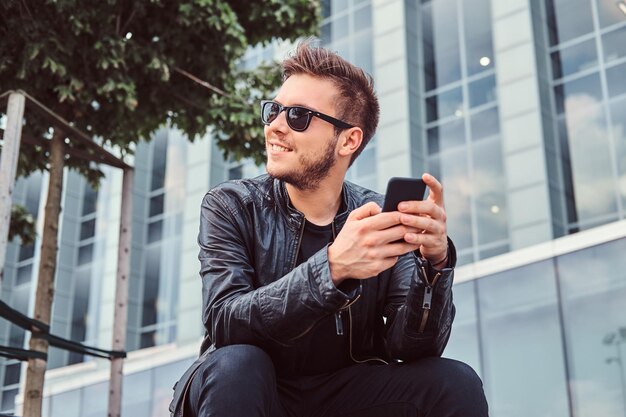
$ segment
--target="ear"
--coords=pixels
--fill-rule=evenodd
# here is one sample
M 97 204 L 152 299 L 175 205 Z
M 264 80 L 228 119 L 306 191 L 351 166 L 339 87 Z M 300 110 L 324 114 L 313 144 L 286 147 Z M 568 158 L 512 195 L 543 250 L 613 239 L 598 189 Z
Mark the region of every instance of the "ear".
M 352 155 L 358 149 L 362 142 L 363 138 L 363 133 L 360 127 L 354 127 L 344 131 L 340 136 L 339 145 L 339 155 L 348 157 Z

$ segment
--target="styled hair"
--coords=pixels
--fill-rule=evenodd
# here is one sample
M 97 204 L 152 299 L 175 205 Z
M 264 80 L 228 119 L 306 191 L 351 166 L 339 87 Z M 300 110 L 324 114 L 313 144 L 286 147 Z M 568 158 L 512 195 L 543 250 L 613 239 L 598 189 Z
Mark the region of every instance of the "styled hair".
M 282 62 L 283 82 L 292 75 L 303 74 L 330 80 L 339 90 L 338 96 L 335 101 L 336 117 L 348 123 L 358 127 L 363 131 L 363 140 L 358 149 L 353 154 L 349 165 L 351 165 L 374 135 L 379 121 L 380 108 L 374 88 L 373 78 L 361 69 L 348 62 L 337 54 L 325 48 L 311 46 L 312 40 L 308 40 L 300 43 L 292 54 Z M 335 127 L 335 134 L 338 135 L 342 129 Z

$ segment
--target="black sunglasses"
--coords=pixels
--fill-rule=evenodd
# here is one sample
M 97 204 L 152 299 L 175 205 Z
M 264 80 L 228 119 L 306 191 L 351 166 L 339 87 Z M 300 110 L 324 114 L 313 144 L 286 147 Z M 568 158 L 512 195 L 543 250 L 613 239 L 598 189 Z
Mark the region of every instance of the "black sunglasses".
M 308 127 L 313 116 L 315 116 L 330 123 L 339 128 L 346 129 L 355 127 L 351 125 L 335 118 L 319 112 L 300 106 L 284 106 L 274 101 L 264 99 L 261 103 L 261 119 L 264 124 L 268 125 L 277 118 L 282 111 L 286 111 L 286 120 L 288 125 L 292 130 L 300 132 L 305 131 Z

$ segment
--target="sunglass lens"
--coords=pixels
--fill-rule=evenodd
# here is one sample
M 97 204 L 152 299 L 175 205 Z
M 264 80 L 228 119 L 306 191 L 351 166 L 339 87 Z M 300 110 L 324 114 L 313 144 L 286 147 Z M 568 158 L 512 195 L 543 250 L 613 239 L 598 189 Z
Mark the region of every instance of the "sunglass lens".
M 279 104 L 272 102 L 267 102 L 263 104 L 262 111 L 262 119 L 264 123 L 268 124 L 275 120 L 281 110 Z
M 288 116 L 288 123 L 293 130 L 300 131 L 304 131 L 308 127 L 310 116 L 310 111 L 304 108 L 300 107 L 293 107 L 289 109 Z

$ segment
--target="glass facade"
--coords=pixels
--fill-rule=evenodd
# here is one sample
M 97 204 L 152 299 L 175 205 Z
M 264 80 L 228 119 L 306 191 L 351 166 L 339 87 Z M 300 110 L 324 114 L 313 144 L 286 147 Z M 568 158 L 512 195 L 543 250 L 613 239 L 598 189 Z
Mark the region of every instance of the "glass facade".
M 460 359 L 472 365 L 482 377 L 492 416 L 618 416 L 625 415 L 626 397 L 624 358 L 626 353 L 626 320 L 622 310 L 626 295 L 626 237 L 617 240 L 472 280 L 456 285 L 454 289 L 457 317 L 453 325 L 452 335 L 444 356 Z
M 22 245 L 16 240 L 8 244 L 4 270 L 4 276 L 1 285 L 1 299 L 9 305 L 24 314 L 30 314 L 31 310 L 29 301 L 34 290 L 32 283 L 38 267 L 35 254 L 36 250 L 36 244 Z M 41 186 L 43 179 L 42 173 L 37 172 L 26 178 L 19 179 L 14 186 L 13 203 L 23 205 L 36 221 L 39 214 L 39 208 L 41 200 Z M 0 412 L 13 410 L 15 398 L 19 389 L 21 365 L 18 361 L 0 358 L 0 380 L 2 384 L 0 395 Z M 2 345 L 24 349 L 28 342 L 27 334 L 23 329 L 0 319 L 0 340 Z
M 372 49 L 373 24 L 372 19 L 372 7 L 371 0 L 322 0 L 322 15 L 323 19 L 320 28 L 320 37 L 321 45 L 335 51 L 341 56 L 363 69 L 367 73 L 375 77 Z M 371 189 L 377 189 L 376 135 L 374 136 L 356 160 L 349 170 L 346 179 Z
M 172 393 L 172 387 L 187 367 L 191 364 L 192 360 L 179 360 L 171 363 L 124 375 L 121 412 L 122 416 L 145 417 L 170 417 L 168 408 Z M 103 381 L 65 391 L 45 398 L 42 417 L 99 417 L 106 416 L 108 404 L 108 381 Z
M 558 151 L 561 161 L 562 177 L 566 210 L 566 222 L 563 226 L 567 232 L 572 233 L 625 218 L 626 186 L 626 70 L 626 19 L 617 2 L 610 0 L 579 0 L 573 1 L 545 0 L 548 36 L 547 41 L 552 71 L 552 85 L 558 137 Z
M 465 264 L 509 251 L 506 186 L 502 158 L 502 142 L 500 134 L 494 55 L 492 41 L 490 0 L 434 0 L 424 2 L 420 8 L 422 28 L 424 119 L 426 147 L 429 171 L 445 184 L 444 190 L 450 235 L 455 237 L 459 251 L 459 264 Z

